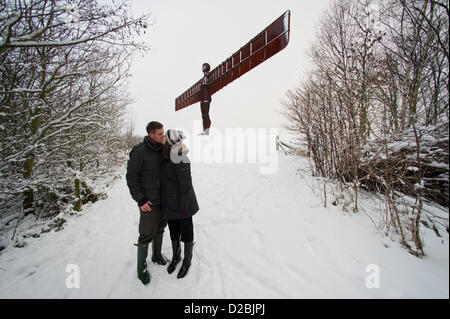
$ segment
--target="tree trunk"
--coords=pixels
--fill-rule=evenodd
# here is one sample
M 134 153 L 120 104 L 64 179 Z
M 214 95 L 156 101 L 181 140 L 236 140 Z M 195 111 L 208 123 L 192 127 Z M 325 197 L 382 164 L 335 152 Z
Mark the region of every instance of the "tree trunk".
M 74 205 L 74 209 L 79 212 L 81 211 L 81 196 L 80 185 L 80 181 L 77 177 L 75 180 L 75 197 L 77 198 L 75 203 Z

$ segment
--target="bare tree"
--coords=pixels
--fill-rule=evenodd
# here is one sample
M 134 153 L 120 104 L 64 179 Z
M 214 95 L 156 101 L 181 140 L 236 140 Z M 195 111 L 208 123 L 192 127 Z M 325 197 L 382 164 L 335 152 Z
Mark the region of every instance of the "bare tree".
M 362 188 L 384 194 L 386 201 L 386 225 L 393 225 L 395 231 L 399 233 L 402 243 L 410 252 L 419 256 L 424 254 L 420 231 L 423 204 L 425 200 L 434 200 L 448 207 L 448 134 L 445 130 L 448 126 L 448 7 L 444 2 L 426 0 L 414 1 L 392 0 L 381 1 L 373 0 L 338 0 L 333 2 L 321 21 L 309 54 L 312 65 L 307 77 L 298 88 L 288 91 L 285 106 L 285 114 L 290 123 L 289 128 L 300 135 L 307 145 L 308 154 L 312 159 L 315 174 L 337 180 L 345 185 L 351 183 L 353 191 L 354 211 L 358 211 L 358 191 Z M 414 205 L 405 204 L 404 196 L 411 196 L 416 200 Z M 447 158 L 437 158 L 433 149 L 442 151 Z M 443 161 L 443 165 L 435 165 L 436 161 Z
M 121 134 L 124 108 L 130 101 L 125 91 L 132 54 L 140 50 L 148 50 L 145 45 L 136 41 L 136 36 L 147 28 L 146 17 L 131 18 L 128 8 L 128 1 L 123 1 L 115 5 L 103 5 L 96 1 L 0 1 L 0 8 L 0 120 L 1 174 L 0 191 L 3 209 L 14 207 L 14 203 L 21 201 L 24 214 L 36 213 L 39 217 L 43 203 L 49 204 L 53 203 L 68 204 L 80 193 L 74 192 L 74 184 L 83 185 L 82 178 L 118 164 L 118 154 L 122 152 Z

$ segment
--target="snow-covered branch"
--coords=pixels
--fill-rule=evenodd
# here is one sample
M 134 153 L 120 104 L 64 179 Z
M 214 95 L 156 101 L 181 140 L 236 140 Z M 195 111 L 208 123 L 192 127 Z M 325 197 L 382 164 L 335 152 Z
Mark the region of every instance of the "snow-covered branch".
M 127 10 L 128 1 L 124 1 L 113 7 L 101 5 L 96 1 L 75 1 L 80 14 L 79 20 L 74 23 L 65 19 L 66 10 L 56 5 L 53 1 L 45 2 L 34 0 L 26 1 L 8 1 L 6 10 L 0 14 L 0 74 L 0 119 L 0 194 L 4 194 L 0 203 L 0 215 L 8 211 L 6 207 L 12 207 L 19 197 L 25 215 L 35 212 L 39 217 L 41 212 L 51 210 L 59 211 L 70 203 L 73 193 L 74 177 L 78 180 L 107 172 L 120 163 L 120 154 L 124 154 L 127 146 L 121 130 L 124 108 L 129 102 L 125 88 L 132 56 L 136 50 L 146 47 L 134 38 L 141 28 L 146 28 L 145 16 L 136 19 L 132 18 Z

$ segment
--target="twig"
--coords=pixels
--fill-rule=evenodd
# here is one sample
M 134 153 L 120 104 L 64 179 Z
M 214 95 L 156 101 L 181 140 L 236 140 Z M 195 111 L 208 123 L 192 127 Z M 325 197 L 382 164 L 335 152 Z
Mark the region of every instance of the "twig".
M 13 240 L 14 240 L 15 235 L 20 221 L 21 215 L 22 217 L 23 210 L 23 206 L 22 204 L 21 208 L 17 221 L 16 227 L 15 227 L 12 238 L 10 239 Z

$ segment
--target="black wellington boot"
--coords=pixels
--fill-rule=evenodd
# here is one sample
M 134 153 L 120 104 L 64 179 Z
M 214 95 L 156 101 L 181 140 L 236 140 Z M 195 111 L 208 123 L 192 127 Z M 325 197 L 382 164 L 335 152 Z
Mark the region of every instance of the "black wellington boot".
M 161 265 L 166 265 L 168 261 L 168 259 L 164 257 L 161 253 L 163 238 L 163 233 L 157 233 L 153 239 L 152 244 L 152 252 L 153 250 L 152 258 L 152 262 Z
M 144 245 L 138 245 L 137 260 L 137 271 L 138 277 L 144 285 L 147 285 L 150 281 L 150 275 L 147 268 L 147 264 L 146 260 L 148 253 L 148 244 Z
M 184 257 L 182 265 L 177 276 L 178 279 L 180 279 L 186 276 L 190 267 L 192 258 L 192 254 L 193 250 L 194 242 L 184 243 Z
M 172 245 L 173 255 L 172 260 L 167 269 L 167 270 L 169 274 L 173 273 L 178 263 L 180 262 L 181 258 L 181 253 L 180 240 L 172 240 Z

